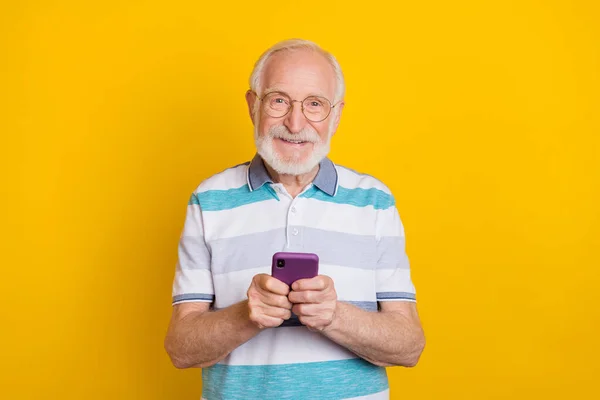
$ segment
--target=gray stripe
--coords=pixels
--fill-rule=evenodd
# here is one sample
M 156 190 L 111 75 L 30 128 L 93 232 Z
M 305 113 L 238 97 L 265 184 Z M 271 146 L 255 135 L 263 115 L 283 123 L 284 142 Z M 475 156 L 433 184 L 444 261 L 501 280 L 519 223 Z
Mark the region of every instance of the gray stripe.
M 408 269 L 409 267 L 409 263 L 405 251 L 405 238 L 400 236 L 392 236 L 388 237 L 381 237 L 377 245 L 377 252 L 378 256 L 377 269 L 383 269 L 399 268 Z
M 214 301 L 214 295 L 210 294 L 196 293 L 188 293 L 184 294 L 173 296 L 172 302 L 174 303 L 182 301 L 196 300 L 201 301 Z
M 285 229 L 278 229 L 254 234 L 239 236 L 231 238 L 214 240 L 207 243 L 210 249 L 212 256 L 212 274 L 221 274 L 266 266 L 270 266 L 273 254 L 284 249 L 285 245 Z
M 290 231 L 295 228 L 299 231 L 298 236 L 293 237 L 294 242 L 301 244 L 289 249 L 285 249 L 285 228 L 264 232 L 224 239 L 219 239 L 208 242 L 212 258 L 212 271 L 215 275 L 248 269 L 270 266 L 273 254 L 278 251 L 287 251 L 310 252 L 318 255 L 321 263 L 363 269 L 375 269 L 379 257 L 383 263 L 381 267 L 388 268 L 392 265 L 402 265 L 404 260 L 400 257 L 404 251 L 390 251 L 391 245 L 400 245 L 395 238 L 384 238 L 379 242 L 384 244 L 385 253 L 381 258 L 377 254 L 377 243 L 375 237 L 370 235 L 358 235 L 297 226 L 289 226 Z
M 318 255 L 321 263 L 371 270 L 375 268 L 377 258 L 376 253 L 376 241 L 374 236 L 370 235 L 360 235 L 310 228 L 302 227 L 297 229 L 301 230 L 304 247 L 304 251 L 312 252 Z
M 189 236 L 182 236 L 179 242 L 178 251 L 178 261 L 182 269 L 210 269 L 211 257 L 203 237 Z
M 392 299 L 405 299 L 414 300 L 416 299 L 416 295 L 414 293 L 404 292 L 380 292 L 376 293 L 376 295 L 377 300 Z
M 348 303 L 362 309 L 366 311 L 378 311 L 378 303 L 375 301 L 345 301 L 343 302 Z

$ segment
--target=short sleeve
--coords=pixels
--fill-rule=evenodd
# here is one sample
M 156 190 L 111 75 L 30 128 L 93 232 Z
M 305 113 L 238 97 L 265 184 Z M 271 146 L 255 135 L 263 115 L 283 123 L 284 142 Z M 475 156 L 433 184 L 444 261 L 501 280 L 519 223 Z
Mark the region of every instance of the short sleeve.
M 376 249 L 377 253 L 376 276 L 376 295 L 377 301 L 416 301 L 416 291 L 411 278 L 410 264 L 406 252 L 404 228 L 397 209 L 393 201 L 391 206 L 383 210 L 378 210 L 377 221 L 376 220 L 377 240 Z
M 192 194 L 188 203 L 185 221 L 178 245 L 178 257 L 173 284 L 172 301 L 173 305 L 185 302 L 214 302 L 214 289 L 211 271 L 211 256 L 205 241 L 201 207 L 196 194 Z

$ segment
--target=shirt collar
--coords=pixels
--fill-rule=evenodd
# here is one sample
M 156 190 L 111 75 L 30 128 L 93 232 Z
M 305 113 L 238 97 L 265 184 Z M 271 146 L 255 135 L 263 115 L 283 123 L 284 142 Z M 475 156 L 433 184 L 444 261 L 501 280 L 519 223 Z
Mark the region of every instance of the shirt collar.
M 319 189 L 329 195 L 334 196 L 337 190 L 338 176 L 335 166 L 331 160 L 326 157 L 320 163 L 318 172 L 312 183 Z M 268 172 L 260 155 L 257 153 L 248 166 L 248 174 L 247 178 L 250 191 L 258 189 L 266 183 L 273 183 L 273 182 Z

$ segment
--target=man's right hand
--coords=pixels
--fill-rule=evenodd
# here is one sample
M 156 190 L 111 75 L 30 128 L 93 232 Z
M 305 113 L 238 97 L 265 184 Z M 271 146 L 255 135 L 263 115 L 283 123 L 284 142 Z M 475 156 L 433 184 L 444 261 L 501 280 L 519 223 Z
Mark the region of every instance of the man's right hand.
M 283 322 L 291 317 L 291 310 L 292 306 L 287 297 L 289 290 L 288 285 L 269 275 L 265 274 L 258 274 L 253 277 L 252 282 L 247 292 L 249 313 L 250 319 L 259 329 L 279 327 Z

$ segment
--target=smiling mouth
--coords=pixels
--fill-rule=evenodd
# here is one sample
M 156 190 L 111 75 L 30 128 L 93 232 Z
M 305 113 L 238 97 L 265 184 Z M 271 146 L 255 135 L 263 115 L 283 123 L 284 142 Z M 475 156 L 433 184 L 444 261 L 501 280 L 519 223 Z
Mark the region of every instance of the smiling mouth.
M 279 138 L 281 141 L 292 144 L 299 144 L 310 143 L 306 141 L 291 140 L 283 139 L 284 138 Z

